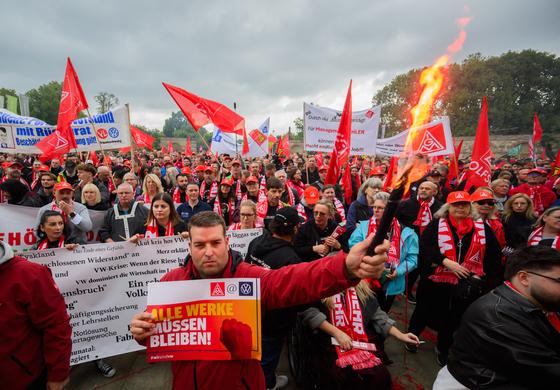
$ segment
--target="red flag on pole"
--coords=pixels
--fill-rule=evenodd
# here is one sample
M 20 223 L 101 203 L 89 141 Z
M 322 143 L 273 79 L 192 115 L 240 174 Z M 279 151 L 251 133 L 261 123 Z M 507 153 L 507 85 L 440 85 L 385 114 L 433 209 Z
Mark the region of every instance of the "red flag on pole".
M 249 144 L 246 131 L 244 128 L 243 135 L 243 142 L 242 155 L 248 154 L 250 150 L 249 148 Z
M 211 100 L 202 98 L 185 90 L 166 83 L 162 83 L 163 85 L 197 132 L 203 126 L 209 123 L 212 123 L 224 132 L 243 135 L 245 127 L 245 119 L 222 104 Z
M 323 164 L 323 156 L 322 152 L 318 152 L 315 156 L 316 162 L 318 167 L 321 167 Z
M 287 158 L 289 158 L 290 154 L 289 135 L 290 134 L 285 134 L 283 138 L 282 136 L 280 139 L 279 145 L 278 143 L 277 153 L 279 156 L 282 155 Z
M 162 154 L 166 154 L 167 152 L 166 148 L 164 148 L 166 147 L 162 145 L 161 148 L 161 152 Z
M 350 147 L 352 116 L 352 99 L 351 94 L 352 80 L 350 80 L 345 103 L 340 122 L 334 147 L 332 152 L 327 175 L 325 180 L 325 184 L 336 184 L 340 175 L 340 171 L 342 166 L 349 162 Z
M 471 159 L 466 176 L 467 182 L 465 188 L 466 192 L 472 187 L 489 186 L 491 179 L 491 159 L 493 156 L 490 146 L 489 137 L 488 114 L 487 101 L 486 96 L 483 99 L 481 111 L 479 118 Z
M 36 145 L 43 153 L 40 160 L 45 161 L 51 159 L 56 156 L 62 155 L 77 146 L 73 131 L 70 124 L 76 119 L 79 112 L 89 107 L 76 73 L 69 57 L 68 58 L 62 90 L 56 129 L 54 132 L 36 144 Z
M 269 154 L 272 153 L 273 147 L 274 145 L 277 141 L 276 137 L 272 136 L 274 135 L 269 135 L 268 138 L 268 152 Z
M 543 132 L 542 129 L 540 122 L 538 118 L 537 113 L 534 113 L 533 129 L 533 133 L 532 138 L 530 143 L 529 141 L 529 154 L 530 158 L 534 161 L 536 160 L 536 148 L 539 142 L 541 141 Z
M 189 157 L 193 155 L 191 144 L 191 142 L 190 137 L 187 137 L 187 142 L 185 148 L 185 156 L 189 156 Z
M 155 139 L 150 135 L 142 131 L 136 127 L 132 125 L 130 127 L 131 134 L 133 138 L 134 141 L 139 148 L 146 148 L 150 150 L 153 150 L 153 146 Z
M 560 148 L 557 153 L 555 161 L 553 164 L 553 176 L 556 176 L 560 174 Z
M 172 143 L 169 139 L 168 141 L 168 145 L 167 149 L 168 153 L 172 153 L 174 152 L 174 148 Z
M 99 160 L 97 155 L 95 151 L 90 151 L 88 158 L 91 160 L 94 166 L 98 166 L 99 164 Z
M 350 205 L 352 202 L 352 189 L 351 172 L 351 168 L 350 170 L 348 166 L 347 168 L 344 172 L 342 180 L 342 185 L 344 189 L 344 199 L 347 205 Z
M 384 183 L 383 188 L 384 191 L 387 191 L 388 188 L 392 188 L 393 184 L 393 179 L 396 174 L 397 169 L 398 157 L 396 156 L 392 156 L 394 157 L 391 157 L 390 163 Z

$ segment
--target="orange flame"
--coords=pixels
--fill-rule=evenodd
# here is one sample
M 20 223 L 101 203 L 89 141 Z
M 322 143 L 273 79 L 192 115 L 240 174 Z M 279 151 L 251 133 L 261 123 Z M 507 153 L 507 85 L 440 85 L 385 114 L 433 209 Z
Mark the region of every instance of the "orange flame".
M 407 180 L 407 187 L 413 182 L 421 178 L 425 173 L 428 167 L 426 159 L 416 158 L 411 161 L 411 155 L 413 142 L 418 136 L 417 128 L 429 122 L 431 118 L 434 103 L 437 99 L 441 90 L 444 85 L 446 73 L 446 67 L 451 59 L 451 55 L 459 51 L 462 47 L 466 38 L 465 28 L 472 18 L 468 17 L 462 17 L 456 21 L 460 29 L 459 36 L 448 46 L 446 54 L 438 58 L 433 65 L 422 71 L 419 81 L 422 91 L 416 105 L 410 111 L 412 123 L 410 129 L 404 148 L 404 153 L 408 160 L 405 166 L 413 165 Z

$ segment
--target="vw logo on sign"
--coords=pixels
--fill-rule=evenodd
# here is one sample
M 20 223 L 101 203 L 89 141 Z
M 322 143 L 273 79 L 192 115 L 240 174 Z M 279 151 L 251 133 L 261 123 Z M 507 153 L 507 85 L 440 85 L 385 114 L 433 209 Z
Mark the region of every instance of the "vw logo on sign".
M 239 295 L 242 296 L 252 296 L 253 294 L 253 283 L 251 282 L 239 282 Z
M 110 137 L 113 138 L 118 138 L 119 134 L 119 130 L 117 128 L 113 127 L 108 130 L 108 132 Z

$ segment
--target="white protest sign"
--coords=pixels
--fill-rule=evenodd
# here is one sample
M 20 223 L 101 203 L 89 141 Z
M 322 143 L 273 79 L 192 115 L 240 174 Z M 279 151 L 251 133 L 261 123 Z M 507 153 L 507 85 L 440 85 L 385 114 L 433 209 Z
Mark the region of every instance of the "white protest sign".
M 417 128 L 415 138 L 412 142 L 412 154 L 420 153 L 432 157 L 450 155 L 454 153 L 453 141 L 448 117 L 443 117 Z M 391 137 L 377 140 L 376 155 L 383 156 L 399 156 L 403 151 L 410 129 L 408 129 Z
M 0 223 L 0 240 L 7 242 L 14 250 L 19 252 L 29 250 L 35 243 L 37 239 L 35 235 L 36 223 L 39 208 L 20 206 L 5 204 L 0 204 L 0 221 L 10 221 L 10 223 Z M 87 237 L 88 243 L 95 243 L 99 242 L 98 232 L 103 223 L 106 211 L 88 210 L 93 227 L 91 231 L 87 232 Z
M 97 139 L 89 118 L 83 118 L 73 121 L 71 126 L 74 132 L 79 151 L 101 150 L 97 140 L 101 143 L 104 149 L 118 149 L 130 146 L 130 127 L 127 106 L 121 106 L 105 113 L 92 116 L 97 134 Z M 0 152 L 11 153 L 41 154 L 41 152 L 35 145 L 54 131 L 57 128 L 38 119 L 16 115 L 4 109 L 0 109 Z
M 332 152 L 338 129 L 340 122 L 342 111 L 337 110 L 304 103 L 304 150 L 311 151 L 328 153 Z M 351 155 L 374 155 L 377 136 L 380 121 L 381 109 L 380 105 L 369 109 L 353 112 L 352 116 Z

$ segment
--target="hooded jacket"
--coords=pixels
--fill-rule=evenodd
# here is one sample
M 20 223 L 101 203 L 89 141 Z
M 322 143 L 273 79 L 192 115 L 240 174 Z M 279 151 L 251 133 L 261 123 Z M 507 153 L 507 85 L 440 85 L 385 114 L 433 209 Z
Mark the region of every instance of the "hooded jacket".
M 346 226 L 346 230 L 348 235 L 352 233 L 357 226 L 359 222 L 365 220 L 369 220 L 373 214 L 373 209 L 367 204 L 367 200 L 365 195 L 361 193 L 356 201 L 352 202 L 348 210 Z
M 12 249 L 5 243 L 0 241 L 0 305 L 2 314 L 0 318 L 0 369 L 1 387 L 9 389 L 25 389 L 47 370 L 47 381 L 61 381 L 68 377 L 70 372 L 71 330 L 64 300 L 47 267 L 14 255 Z
M 238 252 L 230 252 L 229 260 L 221 277 L 226 278 L 241 278 L 245 277 L 261 279 L 261 302 L 262 312 L 265 317 L 268 311 L 316 301 L 323 297 L 330 296 L 356 284 L 359 280 L 348 280 L 345 271 L 345 254 L 341 253 L 331 257 L 313 262 L 290 265 L 277 270 L 271 270 L 244 262 Z M 235 360 L 233 361 L 176 361 L 172 362 L 173 382 L 173 389 L 265 389 L 264 375 L 259 360 Z M 184 266 L 175 269 L 163 276 L 161 282 L 170 281 L 199 279 L 200 277 L 189 256 Z

